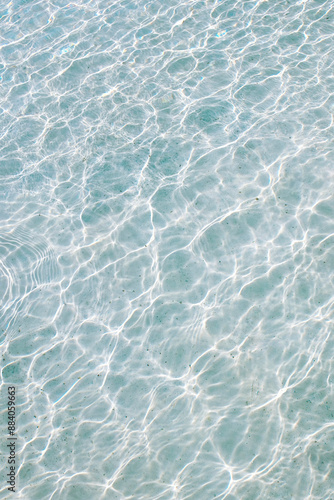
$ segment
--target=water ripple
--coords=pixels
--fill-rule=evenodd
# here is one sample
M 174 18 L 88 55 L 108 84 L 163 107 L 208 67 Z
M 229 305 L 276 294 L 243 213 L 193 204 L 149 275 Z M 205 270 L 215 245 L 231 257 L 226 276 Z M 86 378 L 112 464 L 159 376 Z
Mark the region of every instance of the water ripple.
M 332 361 L 334 209 L 332 188 L 333 136 L 333 6 L 331 0 L 227 1 L 85 1 L 77 3 L 16 0 L 0 7 L 1 36 L 0 45 L 0 259 L 2 384 L 18 385 L 18 499 L 251 500 L 262 499 L 328 500 L 332 497 L 331 442 L 333 432 Z M 0 485 L 0 498 L 8 498 L 5 484 Z

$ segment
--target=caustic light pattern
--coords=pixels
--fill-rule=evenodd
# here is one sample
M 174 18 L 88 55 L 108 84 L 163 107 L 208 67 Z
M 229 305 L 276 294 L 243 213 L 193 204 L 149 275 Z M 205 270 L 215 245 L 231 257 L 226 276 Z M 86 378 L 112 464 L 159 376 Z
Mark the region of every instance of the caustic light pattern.
M 2 3 L 0 14 L 0 309 L 2 405 L 9 385 L 17 387 L 17 499 L 86 500 L 334 500 L 333 461 L 333 295 L 334 235 L 333 170 L 334 156 L 333 2 L 328 0 L 282 1 L 85 0 L 81 2 L 15 0 Z M 5 410 L 2 406 L 2 437 L 6 440 Z M 11 496 L 2 480 L 0 498 Z M 2 478 L 9 471 L 2 460 Z

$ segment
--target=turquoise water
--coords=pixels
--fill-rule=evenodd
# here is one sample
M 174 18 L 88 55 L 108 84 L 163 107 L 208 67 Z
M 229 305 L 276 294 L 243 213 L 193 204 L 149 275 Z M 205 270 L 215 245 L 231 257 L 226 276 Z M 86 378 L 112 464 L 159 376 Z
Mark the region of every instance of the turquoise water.
M 18 0 L 1 3 L 0 20 L 0 315 L 2 367 L 1 406 L 2 451 L 0 497 L 39 500 L 177 500 L 334 500 L 333 324 L 334 206 L 333 200 L 334 114 L 333 2 L 324 0 L 284 1 L 115 1 L 49 2 Z M 17 457 L 16 494 L 6 490 L 7 385 L 16 387 Z

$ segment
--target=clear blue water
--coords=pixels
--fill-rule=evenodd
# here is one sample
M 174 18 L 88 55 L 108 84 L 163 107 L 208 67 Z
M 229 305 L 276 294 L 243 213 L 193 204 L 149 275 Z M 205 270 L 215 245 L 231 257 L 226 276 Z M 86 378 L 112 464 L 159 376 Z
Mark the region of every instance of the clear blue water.
M 279 1 L 186 1 L 84 1 L 75 3 L 16 0 L 0 4 L 0 314 L 2 369 L 1 413 L 2 451 L 6 442 L 6 401 L 8 384 L 17 386 L 17 493 L 10 493 L 4 480 L 8 465 L 2 460 L 1 498 L 69 500 L 273 500 L 334 500 L 333 304 L 334 232 L 333 169 L 334 155 L 333 0 Z

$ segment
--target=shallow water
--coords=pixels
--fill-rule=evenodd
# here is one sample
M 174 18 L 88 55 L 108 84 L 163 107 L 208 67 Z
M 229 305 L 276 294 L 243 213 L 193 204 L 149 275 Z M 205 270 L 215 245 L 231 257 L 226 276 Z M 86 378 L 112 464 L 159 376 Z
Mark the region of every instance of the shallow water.
M 0 7 L 0 296 L 2 367 L 2 443 L 5 450 L 7 386 L 17 386 L 17 493 L 9 493 L 3 479 L 0 486 L 0 498 L 83 500 L 214 500 L 333 500 L 333 292 L 334 239 L 333 166 L 334 156 L 333 1 L 286 1 L 85 1 L 78 3 L 15 0 Z M 8 466 L 2 461 L 3 478 Z

